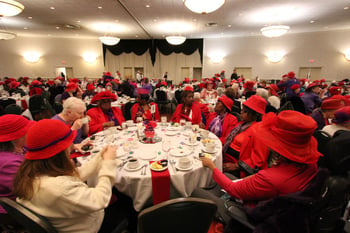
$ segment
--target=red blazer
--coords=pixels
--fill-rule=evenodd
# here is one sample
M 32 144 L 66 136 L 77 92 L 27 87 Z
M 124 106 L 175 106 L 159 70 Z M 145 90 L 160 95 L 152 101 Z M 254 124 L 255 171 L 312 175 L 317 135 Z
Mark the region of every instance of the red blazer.
M 260 171 L 256 174 L 236 182 L 233 182 L 216 168 L 213 170 L 213 178 L 218 184 L 221 187 L 229 193 L 232 197 L 244 200 L 245 201 L 258 201 L 265 200 L 284 195 L 304 190 L 310 183 L 316 174 L 318 169 L 316 164 L 307 164 L 299 166 L 293 163 L 283 163 Z
M 89 123 L 89 135 L 96 133 L 103 130 L 102 124 L 109 121 L 107 115 L 103 113 L 102 109 L 99 107 L 94 107 L 87 111 L 87 115 L 91 118 L 91 121 Z M 112 110 L 114 115 L 120 124 L 125 121 L 121 110 L 117 107 L 111 107 Z
M 187 121 L 191 121 L 193 125 L 194 124 L 198 124 L 203 121 L 202 120 L 201 110 L 198 104 L 194 103 L 192 105 L 192 119 L 191 119 L 187 116 L 181 113 L 181 111 L 183 104 L 179 104 L 175 110 L 175 111 L 171 120 L 172 122 L 176 122 L 176 123 L 180 122 L 180 119 L 184 119 Z
M 143 115 L 144 120 L 151 120 L 160 122 L 160 116 L 158 108 L 158 105 L 155 103 L 151 102 L 150 105 L 154 105 L 155 107 L 155 113 L 152 115 L 150 110 L 146 111 Z M 136 103 L 132 106 L 131 113 L 131 119 L 135 121 L 136 123 L 136 114 L 140 104 Z
M 229 135 L 232 130 L 233 129 L 238 125 L 238 121 L 236 117 L 229 113 L 225 116 L 225 117 L 222 124 L 222 136 L 219 138 L 221 141 L 223 145 L 225 141 L 227 136 Z M 206 128 L 208 131 L 211 122 L 217 115 L 216 111 L 212 113 L 211 112 L 207 121 Z
M 199 102 L 195 101 L 192 101 L 197 104 L 198 104 L 200 108 L 206 119 L 206 121 L 208 121 L 209 115 L 210 114 L 209 109 L 207 105 L 208 104 L 203 104 Z

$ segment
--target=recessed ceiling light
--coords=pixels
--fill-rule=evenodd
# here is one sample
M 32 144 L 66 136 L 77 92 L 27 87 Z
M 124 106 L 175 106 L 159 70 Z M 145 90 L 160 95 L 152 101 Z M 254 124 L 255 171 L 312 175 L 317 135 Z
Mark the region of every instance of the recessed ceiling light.
M 349 8 L 349 6 L 347 6 L 343 8 L 345 9 L 343 10 L 348 10 Z
M 29 15 L 28 19 L 32 19 L 31 15 L 30 17 Z
M 98 6 L 98 9 L 102 9 L 103 7 L 102 6 Z
M 232 25 L 227 25 L 228 27 L 232 27 Z
M 57 26 L 56 28 L 57 30 L 61 28 Z
M 148 4 L 144 6 L 147 8 L 149 8 L 152 7 Z
M 50 8 L 51 10 L 55 10 L 55 7 L 51 6 Z
M 316 22 L 314 20 L 310 20 L 311 25 L 312 24 Z

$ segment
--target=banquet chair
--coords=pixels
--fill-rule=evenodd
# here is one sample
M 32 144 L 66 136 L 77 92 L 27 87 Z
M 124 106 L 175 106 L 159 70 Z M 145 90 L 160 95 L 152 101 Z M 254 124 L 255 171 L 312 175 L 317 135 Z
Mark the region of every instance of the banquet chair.
M 32 233 L 55 233 L 57 232 L 46 218 L 40 215 L 18 203 L 10 199 L 6 198 L 0 198 L 0 204 L 7 212 L 14 219 L 27 230 Z
M 167 98 L 167 93 L 164 91 L 160 90 L 156 90 L 156 101 L 155 101 L 159 106 L 160 108 L 160 110 L 162 105 L 166 107 L 167 107 L 167 106 L 170 102 Z
M 148 208 L 142 210 L 138 216 L 138 220 L 137 233 L 163 233 L 165 232 L 170 233 L 207 233 L 211 223 L 214 218 L 217 208 L 216 204 L 212 201 L 199 198 L 178 198 L 169 200 Z

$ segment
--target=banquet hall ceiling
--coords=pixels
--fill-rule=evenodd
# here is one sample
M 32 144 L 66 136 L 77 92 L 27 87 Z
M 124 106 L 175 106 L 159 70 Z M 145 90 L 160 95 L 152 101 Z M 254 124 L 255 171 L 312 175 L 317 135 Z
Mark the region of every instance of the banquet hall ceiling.
M 169 35 L 183 35 L 189 38 L 233 37 L 248 36 L 261 36 L 260 29 L 265 26 L 275 24 L 282 24 L 290 26 L 290 33 L 298 33 L 318 31 L 345 30 L 350 30 L 350 0 L 226 0 L 225 4 L 217 11 L 205 15 L 193 13 L 184 6 L 182 0 L 17 0 L 26 7 L 21 14 L 11 17 L 4 17 L 0 19 L 0 29 L 15 32 L 19 36 L 81 38 L 97 38 L 102 35 L 109 34 L 125 39 L 139 39 L 162 38 Z

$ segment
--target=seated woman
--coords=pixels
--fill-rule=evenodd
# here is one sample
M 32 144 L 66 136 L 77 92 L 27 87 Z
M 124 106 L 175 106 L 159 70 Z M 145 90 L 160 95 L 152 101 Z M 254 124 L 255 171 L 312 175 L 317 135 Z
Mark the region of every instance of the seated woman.
M 0 197 L 6 197 L 15 200 L 15 196 L 12 192 L 13 188 L 13 182 L 15 175 L 17 171 L 24 159 L 24 150 L 26 135 L 29 128 L 33 125 L 34 121 L 30 121 L 26 118 L 24 116 L 8 114 L 0 117 L 0 184 Z M 5 210 L 0 206 L 0 224 L 11 224 L 10 219 Z
M 73 82 L 69 82 L 71 83 L 68 83 L 65 90 L 62 94 L 61 98 L 62 102 L 70 97 L 76 96 L 79 87 L 77 83 Z
M 108 91 L 103 91 L 94 96 L 90 103 L 97 104 L 97 107 L 92 108 L 86 112 L 88 116 L 89 116 L 91 120 L 89 123 L 89 135 L 93 134 L 103 130 L 105 128 L 121 125 L 125 120 L 123 116 L 122 111 L 117 107 L 111 107 L 111 102 L 117 100 L 116 95 Z
M 215 111 L 214 113 L 210 113 L 208 121 L 206 125 L 206 129 L 210 131 L 216 135 L 220 139 L 222 143 L 224 143 L 226 138 L 237 124 L 238 122 L 237 118 L 231 114 L 231 110 L 233 103 L 233 102 L 229 97 L 225 96 L 221 96 L 218 100 L 216 104 L 214 109 Z
M 240 115 L 241 121 L 230 133 L 226 138 L 223 148 L 222 155 L 223 153 L 223 170 L 226 172 L 234 172 L 239 168 L 237 162 L 238 160 L 242 160 L 249 165 L 253 167 L 258 164 L 253 164 L 246 160 L 250 159 L 253 149 L 255 149 L 253 145 L 255 132 L 255 126 L 261 119 L 264 114 L 267 103 L 265 99 L 256 95 L 252 95 L 248 100 L 243 103 L 243 107 Z M 238 177 L 237 173 L 234 174 Z
M 243 203 L 253 205 L 260 201 L 267 200 L 279 196 L 304 190 L 310 183 L 318 171 L 316 163 L 321 155 L 317 150 L 317 141 L 312 135 L 317 126 L 315 121 L 310 117 L 295 111 L 286 110 L 281 112 L 278 116 L 272 114 L 265 118 L 261 124 L 256 129 L 258 139 L 268 147 L 270 151 L 269 162 L 269 168 L 262 170 L 248 178 L 233 182 L 216 168 L 211 159 L 203 158 L 202 160 L 203 166 L 207 167 L 213 171 L 213 178 L 220 187 L 210 192 L 206 190 L 198 189 L 193 192 L 191 196 L 202 197 L 214 200 L 218 206 L 218 214 L 226 223 L 230 218 L 226 213 L 224 200 L 218 197 L 222 187 L 231 197 L 243 200 Z
M 149 95 L 149 91 L 146 89 L 138 89 L 137 94 L 136 103 L 132 106 L 131 113 L 131 119 L 135 121 L 136 122 L 137 117 L 142 117 L 144 121 L 145 120 L 156 121 L 160 121 L 160 116 L 157 104 L 149 101 L 150 96 Z
M 206 87 L 202 89 L 201 94 L 201 98 L 206 100 L 209 99 L 216 99 L 218 95 L 217 91 L 214 89 L 214 85 L 213 81 L 208 81 L 207 80 Z
M 115 159 L 117 146 L 107 146 L 98 154 L 82 167 L 76 169 L 69 158 L 70 153 L 73 147 L 72 143 L 76 135 L 76 131 L 72 131 L 69 127 L 59 120 L 45 119 L 35 124 L 28 130 L 27 137 L 27 147 L 28 151 L 25 155 L 25 159 L 18 171 L 14 183 L 14 193 L 17 197 L 17 201 L 26 207 L 47 218 L 53 226 L 59 232 L 97 232 L 101 225 L 104 215 L 104 209 L 108 206 L 112 193 L 112 188 L 117 170 L 118 163 Z M 96 187 L 89 187 L 85 182 L 90 176 L 96 176 L 97 182 Z
M 191 123 L 193 124 L 198 124 L 202 123 L 202 115 L 200 107 L 197 104 L 193 103 L 193 99 L 194 95 L 193 87 L 189 86 L 186 86 L 183 91 L 182 94 L 182 103 L 178 105 L 175 111 L 171 120 L 172 122 L 176 122 L 177 124 L 182 119 L 193 122 Z

